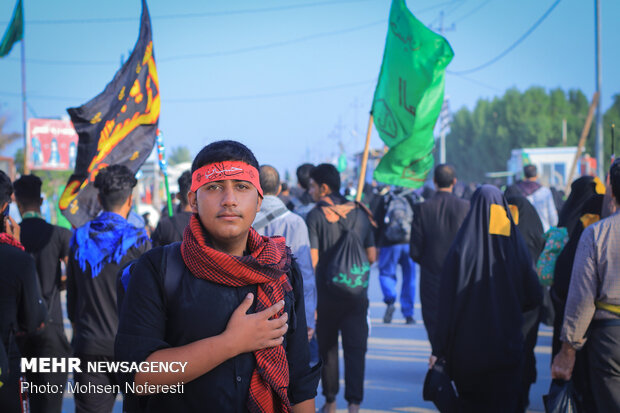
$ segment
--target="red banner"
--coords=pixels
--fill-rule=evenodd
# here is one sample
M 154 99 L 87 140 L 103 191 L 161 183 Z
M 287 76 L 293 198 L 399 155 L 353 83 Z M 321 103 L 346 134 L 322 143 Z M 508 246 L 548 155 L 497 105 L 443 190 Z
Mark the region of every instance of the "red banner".
M 28 120 L 27 129 L 28 154 L 27 161 L 29 170 L 73 170 L 75 166 L 75 162 L 77 154 L 78 136 L 70 120 L 40 119 L 33 118 Z

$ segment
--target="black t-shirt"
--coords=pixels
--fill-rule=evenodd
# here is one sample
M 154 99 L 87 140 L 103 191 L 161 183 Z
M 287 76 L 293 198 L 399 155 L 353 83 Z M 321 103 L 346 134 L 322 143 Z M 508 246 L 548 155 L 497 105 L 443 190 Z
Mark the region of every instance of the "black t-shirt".
M 167 216 L 162 216 L 155 230 L 152 235 L 153 245 L 154 247 L 167 245 L 175 242 L 182 241 L 185 228 L 189 223 L 192 213 L 193 212 L 179 211 L 171 217 Z
M 306 219 L 309 233 L 310 243 L 312 249 L 318 249 L 319 255 L 319 264 L 316 269 L 320 268 L 321 261 L 326 255 L 330 248 L 336 244 L 341 235 L 341 225 L 337 222 L 329 223 L 319 204 L 311 210 Z M 349 212 L 346 217 L 347 222 L 354 221 L 353 229 L 362 241 L 364 248 L 375 247 L 374 229 L 367 212 L 358 206 Z M 339 197 L 331 197 L 335 204 L 340 204 L 347 201 Z M 317 287 L 322 286 L 320 271 L 317 271 Z
M 62 326 L 63 320 L 60 299 L 61 265 L 60 260 L 68 256 L 70 239 L 72 235 L 71 231 L 64 228 L 52 225 L 39 218 L 26 218 L 21 223 L 21 241 L 27 251 L 34 257 L 42 294 L 49 309 L 48 321 Z
M 164 291 L 164 275 L 161 267 L 163 248 L 155 248 L 144 255 L 131 270 L 131 278 L 122 303 L 118 333 L 115 347 L 116 359 L 142 363 L 151 353 L 161 349 L 182 346 L 209 337 L 221 334 L 225 329 L 232 313 L 240 304 L 250 291 L 256 296 L 257 285 L 234 287 L 219 284 L 195 277 L 185 265 L 175 295 L 169 300 Z M 251 377 L 256 365 L 254 353 L 244 353 L 224 362 L 205 374 L 184 385 L 183 395 L 159 394 L 139 398 L 141 411 L 154 412 L 182 412 L 199 411 L 228 412 L 246 412 Z M 291 403 L 295 404 L 315 397 L 319 378 L 319 368 L 310 369 L 309 364 L 309 350 L 304 306 L 303 279 L 297 270 L 290 273 L 293 290 L 285 296 L 285 310 L 289 316 L 289 327 L 284 341 L 289 367 L 290 382 L 288 392 Z M 133 383 L 134 374 L 121 375 L 122 380 Z M 254 304 L 248 313 L 253 313 L 256 309 Z
M 91 355 L 114 357 L 114 341 L 118 326 L 117 297 L 117 291 L 116 286 L 119 270 L 129 262 L 138 258 L 151 247 L 151 242 L 147 241 L 138 247 L 131 247 L 119 263 L 112 262 L 105 265 L 96 277 L 92 278 L 90 266 L 87 266 L 87 271 L 82 271 L 73 251 L 70 252 L 67 279 L 67 309 L 69 318 L 74 324 L 73 339 L 72 343 L 75 353 Z

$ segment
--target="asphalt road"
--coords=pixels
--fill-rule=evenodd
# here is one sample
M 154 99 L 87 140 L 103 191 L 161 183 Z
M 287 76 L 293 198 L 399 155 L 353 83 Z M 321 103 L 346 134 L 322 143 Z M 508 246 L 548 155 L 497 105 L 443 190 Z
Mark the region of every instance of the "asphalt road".
M 415 325 L 406 325 L 398 306 L 391 324 L 383 324 L 382 318 L 385 308 L 378 279 L 378 271 L 375 265 L 372 270 L 369 288 L 371 329 L 366 360 L 365 395 L 361 411 L 367 413 L 394 412 L 403 412 L 424 413 L 437 411 L 433 404 L 422 399 L 422 388 L 430 352 L 430 346 L 421 318 L 418 290 L 416 285 Z M 530 412 L 544 412 L 541 396 L 547 392 L 550 382 L 550 362 L 552 329 L 541 325 L 536 349 L 538 380 L 532 387 L 530 393 Z M 341 352 L 341 390 L 337 399 L 338 412 L 347 412 L 347 404 L 343 397 L 344 388 L 342 356 Z M 74 411 L 74 402 L 72 396 L 65 394 L 63 412 L 69 413 Z M 325 403 L 319 387 L 316 403 L 317 409 Z M 113 413 L 121 413 L 121 402 L 119 396 Z

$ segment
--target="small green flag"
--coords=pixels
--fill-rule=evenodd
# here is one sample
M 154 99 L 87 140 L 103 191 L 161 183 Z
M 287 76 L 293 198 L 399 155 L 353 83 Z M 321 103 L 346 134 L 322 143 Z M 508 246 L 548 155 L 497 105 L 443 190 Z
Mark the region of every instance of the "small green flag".
M 433 166 L 432 152 L 434 145 L 433 130 L 443 103 L 445 69 L 452 59 L 454 54 L 448 42 L 441 36 L 424 26 L 407 8 L 404 0 L 393 0 L 390 11 L 389 26 L 381 69 L 373 101 L 372 110 L 375 125 L 382 140 L 390 149 L 383 157 L 374 172 L 374 179 L 387 184 L 417 188 L 423 185 L 427 175 Z
M 18 0 L 18 1 L 15 7 L 11 21 L 0 43 L 0 57 L 3 57 L 9 54 L 14 44 L 15 43 L 23 39 L 23 27 L 24 29 L 22 0 Z

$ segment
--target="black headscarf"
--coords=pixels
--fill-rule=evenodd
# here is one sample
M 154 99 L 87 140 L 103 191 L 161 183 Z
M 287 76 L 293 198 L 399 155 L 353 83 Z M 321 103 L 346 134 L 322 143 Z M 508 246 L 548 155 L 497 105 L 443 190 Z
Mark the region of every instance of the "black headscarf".
M 445 260 L 441 278 L 440 305 L 435 355 L 446 358 L 451 377 L 458 383 L 470 377 L 519 366 L 523 357 L 522 312 L 535 308 L 542 300 L 541 290 L 527 246 L 513 221 L 506 200 L 495 186 L 483 185 L 473 194 L 470 210 L 457 235 Z M 491 227 L 496 228 L 499 221 L 502 235 L 492 234 Z
M 596 194 L 592 196 L 585 202 L 580 210 L 577 220 L 572 233 L 569 233 L 569 240 L 558 257 L 556 263 L 554 273 L 554 283 L 551 289 L 554 302 L 559 317 L 563 318 L 564 311 L 564 307 L 568 293 L 574 260 L 579 240 L 585 228 L 584 223 L 591 224 L 590 217 L 596 220 L 600 219 L 604 196 Z
M 592 196 L 596 194 L 596 185 L 595 178 L 591 176 L 582 176 L 571 183 L 571 191 L 559 214 L 558 221 L 558 227 L 566 227 L 569 235 L 572 234 L 578 221 L 581 216 L 581 211 L 584 205 Z
M 545 241 L 543 236 L 544 232 L 541 220 L 536 210 L 530 202 L 523 196 L 519 193 L 517 193 L 509 188 L 505 191 L 505 196 L 508 204 L 517 206 L 518 212 L 517 227 L 521 233 L 528 248 L 534 264 L 537 262 L 538 258 L 544 247 Z

